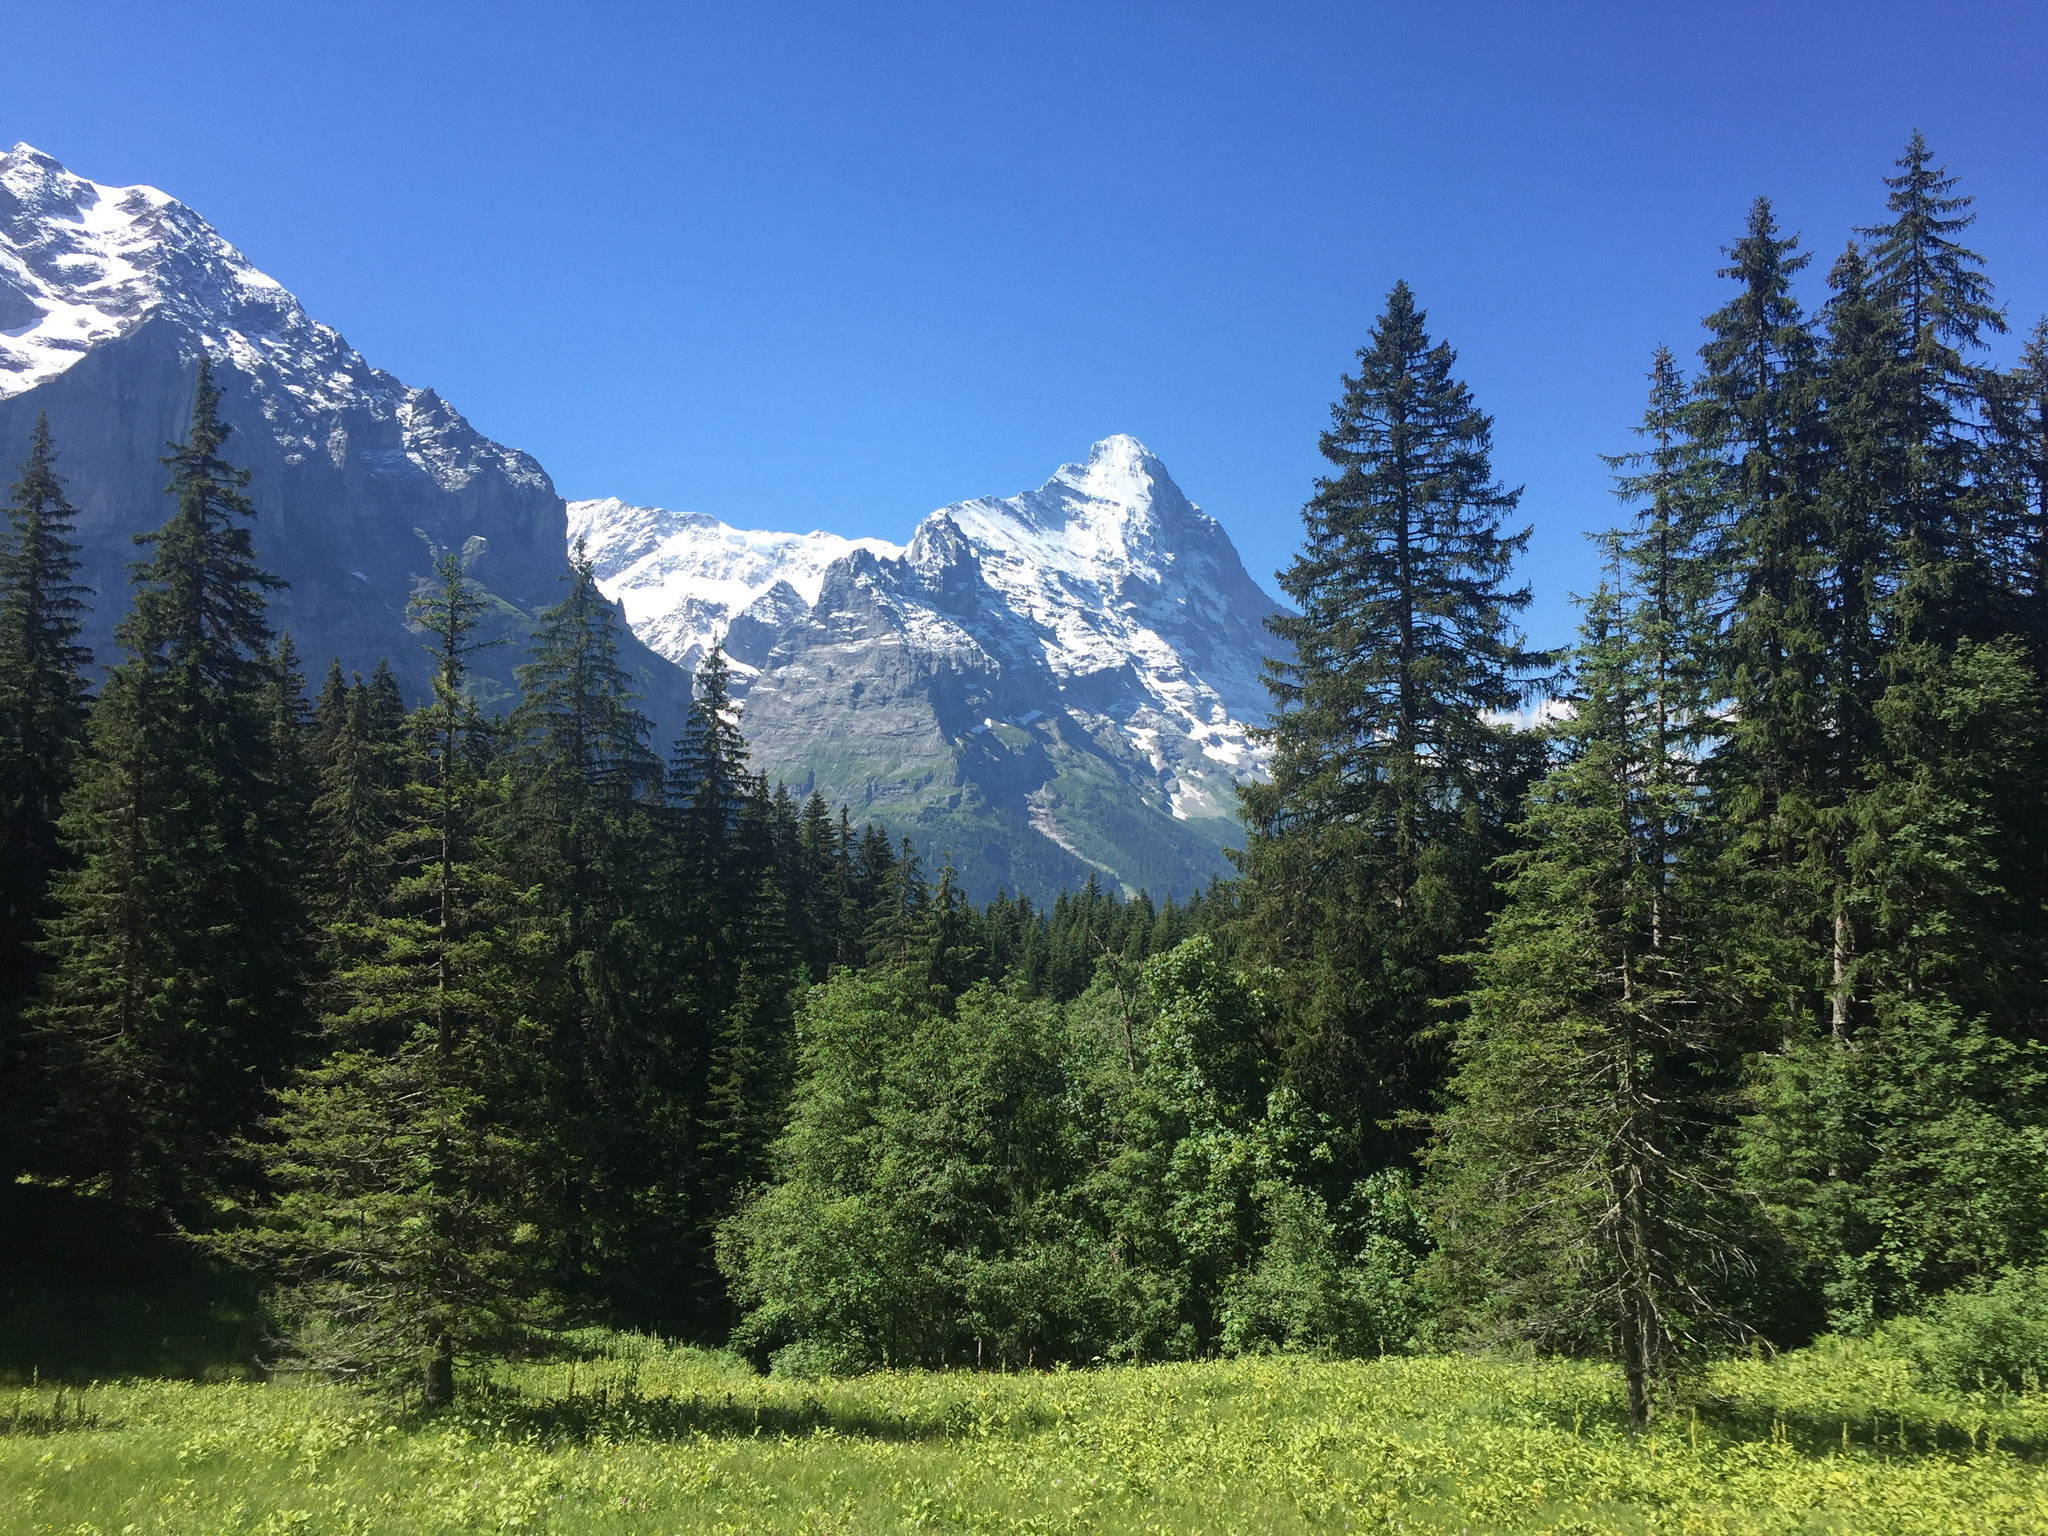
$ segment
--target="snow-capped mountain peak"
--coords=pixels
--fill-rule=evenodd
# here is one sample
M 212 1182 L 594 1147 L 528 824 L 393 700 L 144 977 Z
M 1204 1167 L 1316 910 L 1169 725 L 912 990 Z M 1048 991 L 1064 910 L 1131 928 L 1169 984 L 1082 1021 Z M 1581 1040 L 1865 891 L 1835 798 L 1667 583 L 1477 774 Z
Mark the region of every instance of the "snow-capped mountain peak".
M 190 208 L 153 186 L 106 186 L 71 173 L 52 157 L 21 142 L 0 158 L 0 397 L 21 392 L 70 368 L 90 347 L 130 333 L 158 311 L 169 311 L 225 346 L 273 355 L 311 343 L 324 350 L 343 345 L 334 333 L 316 325 L 282 284 L 259 270 Z
M 1127 434 L 1114 434 L 1093 444 L 1086 463 L 1062 465 L 1052 481 L 1070 489 L 1079 500 L 1071 505 L 1091 509 L 1122 509 L 1127 515 L 1151 507 L 1156 487 L 1173 485 L 1162 464 L 1140 440 Z
M 1016 816 L 1014 836 L 1037 836 L 1083 866 L 1119 873 L 1163 866 L 1166 847 L 1184 870 L 1215 866 L 1233 820 L 1235 779 L 1262 772 L 1265 750 L 1250 732 L 1268 702 L 1259 674 L 1272 602 L 1246 574 L 1224 530 L 1183 495 L 1160 460 L 1134 437 L 1116 434 L 1030 492 L 962 501 L 929 513 L 903 548 L 879 540 L 741 531 L 709 517 L 602 500 L 571 503 L 571 535 L 585 538 L 601 584 L 646 644 L 687 667 L 720 642 L 738 673 L 756 756 L 793 780 L 936 827 L 978 814 Z M 1110 780 L 1127 803 L 1151 808 L 1122 832 L 1106 838 L 1095 809 Z
M 430 546 L 479 550 L 470 572 L 500 601 L 490 610 L 512 640 L 558 592 L 565 548 L 580 543 L 641 641 L 683 668 L 721 641 L 736 667 L 755 765 L 803 792 L 815 789 L 953 859 L 970 889 L 1051 892 L 1094 871 L 1161 893 L 1203 884 L 1235 837 L 1233 781 L 1261 769 L 1259 664 L 1271 602 L 1246 575 L 1224 531 L 1182 495 L 1157 457 L 1132 436 L 1108 436 L 1032 491 L 955 503 L 923 518 L 908 541 L 746 530 L 704 514 L 600 500 L 564 506 L 537 462 L 482 436 L 440 395 L 377 370 L 191 209 L 155 187 L 97 184 L 24 143 L 0 155 L 0 461 L 17 462 L 38 417 L 48 412 L 79 507 L 89 586 L 119 594 L 134 535 L 162 521 L 161 444 L 188 405 L 198 356 L 212 358 L 238 462 L 251 468 L 260 555 L 284 580 L 272 613 L 309 658 L 365 668 L 388 656 L 412 686 L 424 686 L 424 660 L 404 618 Z M 673 730 L 686 712 L 687 678 L 635 645 L 634 678 L 649 708 Z M 118 602 L 95 607 L 88 643 L 111 655 Z M 486 683 L 502 695 L 519 652 L 508 645 Z
M 432 389 L 411 388 L 367 363 L 336 330 L 311 318 L 290 290 L 256 266 L 192 209 L 154 186 L 107 186 L 74 174 L 49 155 L 20 142 L 0 157 L 0 400 L 23 393 L 66 373 L 91 351 L 132 335 L 155 319 L 168 318 L 192 334 L 218 367 L 231 367 L 247 377 L 262 403 L 266 424 L 291 463 L 323 453 L 342 469 L 352 451 L 373 474 L 424 474 L 443 490 L 459 492 L 487 469 L 514 483 L 551 495 L 546 475 L 531 457 L 485 439 Z M 382 431 L 336 434 L 326 417 L 352 412 Z
M 1221 581 L 1241 598 L 1249 582 L 1223 529 L 1182 493 L 1160 460 L 1136 438 L 1121 433 L 1096 442 L 1085 462 L 1065 464 L 1039 488 L 1008 498 L 978 498 L 947 510 L 968 538 L 985 553 L 991 580 L 1031 608 L 1049 612 L 1085 592 L 1090 600 L 1139 601 L 1166 588 L 1203 588 Z
M 425 689 L 428 668 L 405 612 L 434 547 L 471 550 L 470 572 L 495 598 L 490 620 L 512 638 L 532 610 L 555 599 L 564 565 L 564 506 L 535 460 L 483 436 L 436 390 L 412 387 L 369 363 L 194 210 L 157 187 L 97 183 L 27 143 L 0 152 L 0 466 L 19 464 L 37 419 L 47 415 L 78 518 L 84 584 L 94 591 L 81 639 L 103 663 L 113 660 L 136 534 L 158 526 L 166 513 L 160 452 L 188 415 L 198 359 L 211 359 L 233 462 L 249 470 L 257 557 L 285 583 L 271 597 L 270 617 L 318 667 L 331 657 L 365 670 L 388 658 L 405 687 Z M 635 645 L 650 709 L 681 719 L 688 681 Z M 506 646 L 479 663 L 479 677 L 500 694 L 511 686 L 519 648 Z

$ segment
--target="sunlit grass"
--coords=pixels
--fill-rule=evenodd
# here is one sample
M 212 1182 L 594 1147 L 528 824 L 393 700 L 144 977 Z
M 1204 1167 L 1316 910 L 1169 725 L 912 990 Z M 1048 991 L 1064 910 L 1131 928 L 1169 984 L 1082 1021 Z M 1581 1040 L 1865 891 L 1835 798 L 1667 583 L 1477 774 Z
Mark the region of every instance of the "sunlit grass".
M 759 1378 L 720 1356 L 616 1337 L 583 1341 L 603 1352 L 496 1369 L 460 1412 L 423 1424 L 344 1389 L 300 1383 L 134 1383 L 0 1396 L 0 1532 L 678 1532 L 1433 1530 L 2029 1532 L 2048 1531 L 2048 1397 L 1942 1396 L 1918 1389 L 1905 1367 L 1851 1347 L 1717 1367 L 1644 1437 L 1624 1433 L 1613 1379 L 1588 1364 L 1447 1357 L 1332 1364 L 1281 1358 L 1018 1376 L 897 1372 L 817 1384 Z

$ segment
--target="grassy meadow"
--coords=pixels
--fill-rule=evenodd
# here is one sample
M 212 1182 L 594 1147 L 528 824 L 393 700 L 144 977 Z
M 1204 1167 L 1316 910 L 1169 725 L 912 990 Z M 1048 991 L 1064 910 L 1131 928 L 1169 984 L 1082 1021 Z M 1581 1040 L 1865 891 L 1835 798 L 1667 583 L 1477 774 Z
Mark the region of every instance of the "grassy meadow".
M 622 1335 L 583 1334 L 559 1358 L 492 1369 L 456 1412 L 423 1422 L 342 1387 L 289 1382 L 152 1380 L 22 1387 L 0 1397 L 0 1535 L 140 1536 L 144 1533 L 460 1532 L 1299 1531 L 1837 1531 L 1975 1533 L 2048 1531 L 2048 1395 L 1937 1395 L 1918 1389 L 1907 1366 L 1851 1344 L 1715 1367 L 1644 1437 L 1627 1436 L 1612 1374 L 1587 1364 L 1445 1356 L 1342 1363 L 1283 1358 L 1030 1374 L 888 1372 L 818 1384 L 760 1377 L 729 1357 Z

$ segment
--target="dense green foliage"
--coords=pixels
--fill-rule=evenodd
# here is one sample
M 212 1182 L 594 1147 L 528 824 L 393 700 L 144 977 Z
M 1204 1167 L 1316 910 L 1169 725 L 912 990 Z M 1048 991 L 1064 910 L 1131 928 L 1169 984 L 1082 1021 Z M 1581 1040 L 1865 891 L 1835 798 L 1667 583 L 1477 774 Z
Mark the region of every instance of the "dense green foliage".
M 86 746 L 59 825 L 65 862 L 55 878 L 45 939 L 46 983 L 29 1012 L 29 1038 L 49 1117 L 37 1147 L 47 1165 L 75 1179 L 102 1182 L 115 1197 L 196 1219 L 221 1191 L 249 1187 L 252 1173 L 240 1137 L 266 1110 L 306 1032 L 311 935 L 306 908 L 306 832 L 296 754 L 274 728 L 283 701 L 296 716 L 297 683 L 265 620 L 266 593 L 277 584 L 254 563 L 245 476 L 219 456 L 229 431 L 218 417 L 219 393 L 202 365 L 188 439 L 166 457 L 176 509 L 160 530 L 141 539 L 151 557 L 136 568 L 134 606 L 116 632 L 125 658 L 109 672 L 92 711 Z
M 1329 1158 L 1329 1128 L 1310 1119 L 1267 1060 L 1273 1008 L 1198 937 L 1122 976 L 1112 972 L 1069 1008 L 981 982 L 954 999 L 932 984 L 929 961 L 842 975 L 814 994 L 800 1016 L 799 1088 L 787 1131 L 771 1152 L 772 1185 L 725 1229 L 725 1262 L 748 1313 L 735 1342 L 801 1374 L 904 1363 L 1005 1365 L 1171 1358 L 1282 1347 L 1353 1352 L 1406 1344 L 1412 1329 L 1406 1283 L 1420 1235 L 1400 1182 L 1356 1190 L 1352 1208 L 1332 1216 L 1315 1186 L 1314 1165 Z
M 1616 1344 L 1636 1419 L 1646 1416 L 1648 1384 L 1673 1348 L 1742 1332 L 1744 1282 L 1755 1265 L 1758 1233 L 1721 1172 L 1743 1041 L 1730 1027 L 1729 990 L 1707 941 L 1720 920 L 1713 880 L 1697 878 L 1688 857 L 1706 807 L 1697 752 L 1707 701 L 1698 667 L 1690 665 L 1684 583 L 1673 556 L 1674 479 L 1666 424 L 1677 391 L 1669 356 L 1658 355 L 1646 431 L 1658 445 L 1633 484 L 1648 495 L 1643 528 L 1605 541 L 1613 578 L 1592 597 L 1564 717 L 1551 730 L 1557 765 L 1531 792 L 1519 831 L 1524 847 L 1503 862 L 1505 904 L 1490 930 L 1457 1034 L 1456 1068 L 1429 1160 L 1440 1244 L 1434 1271 L 1449 1315 L 1481 1336 L 1524 1335 L 1576 1351 Z
M 155 536 L 120 635 L 126 652 L 88 711 L 65 508 L 43 433 L 18 484 L 0 594 L 0 707 L 8 710 L 9 937 L 43 914 L 41 943 L 7 951 L 5 1148 L 27 1176 L 177 1229 L 271 1285 L 276 1356 L 449 1399 L 459 1368 L 553 1319 L 632 1323 L 722 1341 L 738 1318 L 716 1259 L 718 1229 L 768 1176 L 796 1084 L 798 1014 L 811 983 L 863 973 L 916 976 L 904 1006 L 952 1012 L 956 995 L 998 980 L 1053 1013 L 1091 987 L 1099 966 L 1124 976 L 1192 932 L 1190 908 L 1083 889 L 1042 914 L 1020 899 L 971 910 L 950 878 L 814 797 L 802 807 L 749 771 L 722 656 L 707 659 L 684 733 L 664 766 L 618 663 L 618 617 L 579 556 L 559 603 L 538 615 L 516 707 L 499 719 L 482 712 L 467 687 L 484 598 L 447 551 L 412 614 L 435 666 L 433 695 L 408 710 L 385 667 L 366 681 L 333 667 L 309 710 L 290 643 L 269 631 L 241 474 L 223 458 L 217 391 L 202 368 L 188 440 L 171 448 L 175 512 Z
M 1697 1397 L 1702 1370 L 1753 1391 L 1739 1354 L 1835 1338 L 1819 1355 L 1950 1394 L 1937 1435 L 1989 1424 L 1986 1392 L 2037 1391 L 2048 1337 L 2048 985 L 2039 962 L 2048 872 L 2048 327 L 2002 371 L 1988 352 L 2003 327 L 1957 185 L 1916 135 L 1886 186 L 1886 213 L 1820 275 L 1762 198 L 1729 248 L 1695 372 L 1658 348 L 1635 450 L 1612 460 L 1623 512 L 1569 656 L 1539 655 L 1517 634 L 1515 492 L 1494 477 L 1491 428 L 1407 285 L 1396 285 L 1336 403 L 1270 670 L 1272 778 L 1242 788 L 1248 840 L 1239 876 L 1181 903 L 1089 885 L 1041 911 L 1018 899 L 968 906 L 948 865 L 752 772 L 727 663 L 710 653 L 679 741 L 655 743 L 618 662 L 618 619 L 579 552 L 535 627 L 509 712 L 483 711 L 468 684 L 481 596 L 447 552 L 414 612 L 438 670 L 430 699 L 332 669 L 309 709 L 289 638 L 270 633 L 244 493 L 205 368 L 113 667 L 88 703 L 66 508 L 47 432 L 35 437 L 0 546 L 0 916 L 0 1152 L 21 1187 L 179 1232 L 268 1294 L 269 1358 L 376 1381 L 438 1406 L 567 1327 L 624 1326 L 724 1346 L 786 1377 L 913 1366 L 1056 1366 L 1513 1346 L 1613 1358 L 1632 1426 Z

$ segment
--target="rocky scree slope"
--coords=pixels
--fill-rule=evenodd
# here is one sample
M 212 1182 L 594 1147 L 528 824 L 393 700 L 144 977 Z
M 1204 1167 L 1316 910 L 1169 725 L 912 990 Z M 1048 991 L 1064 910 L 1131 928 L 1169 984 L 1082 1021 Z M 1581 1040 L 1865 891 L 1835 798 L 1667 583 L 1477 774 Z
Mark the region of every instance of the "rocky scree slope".
M 1263 625 L 1275 605 L 1247 574 L 1225 531 L 1185 497 L 1159 460 L 1133 437 L 1112 436 L 1026 494 L 960 502 L 929 514 L 904 548 L 878 540 L 739 531 L 705 515 L 599 500 L 570 502 L 571 537 L 584 539 L 602 584 L 649 646 L 689 668 L 718 643 L 732 662 L 756 766 L 805 792 L 813 788 L 914 838 L 929 857 L 949 856 L 969 891 L 983 899 L 1002 888 L 1040 898 L 1093 876 L 1129 891 L 1185 895 L 1228 867 L 1223 850 L 1238 843 L 1234 781 L 1263 773 L 1264 749 L 1246 733 L 1267 711 L 1259 664 L 1275 643 Z
M 316 686 L 330 656 L 365 672 L 387 656 L 411 697 L 427 692 L 428 663 L 404 610 L 438 548 L 467 549 L 472 573 L 494 599 L 487 626 L 499 637 L 522 642 L 534 611 L 558 599 L 565 570 L 565 504 L 534 459 L 485 438 L 431 389 L 411 387 L 373 366 L 189 208 L 154 187 L 108 187 L 75 175 L 49 156 L 20 143 L 0 157 L 0 469 L 11 479 L 38 411 L 48 411 L 85 551 L 82 578 L 96 593 L 84 638 L 104 665 L 115 660 L 112 629 L 127 606 L 133 534 L 159 526 L 171 510 L 158 457 L 186 429 L 199 354 L 211 357 L 233 432 L 224 454 L 250 470 L 258 557 L 291 585 L 273 598 L 272 625 L 291 632 Z M 687 705 L 688 678 L 636 642 L 625 659 L 660 726 L 672 733 Z M 524 646 L 512 642 L 479 653 L 478 692 L 488 700 L 508 695 Z

